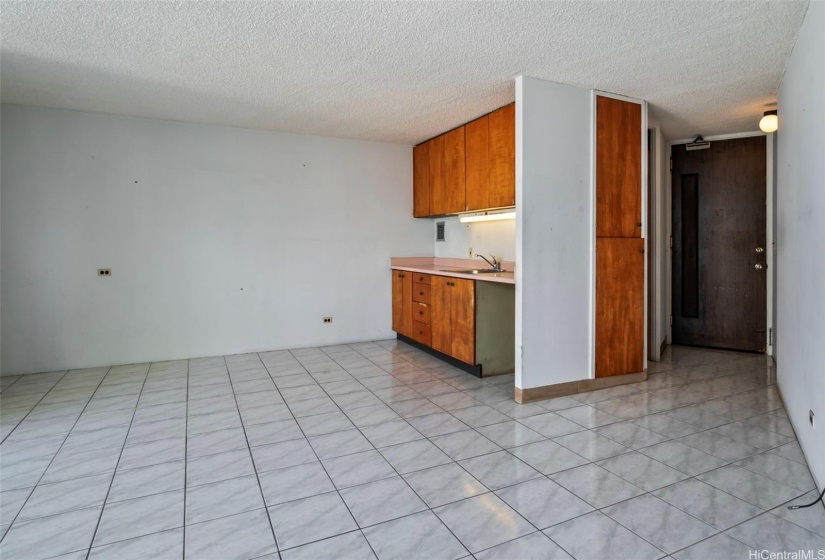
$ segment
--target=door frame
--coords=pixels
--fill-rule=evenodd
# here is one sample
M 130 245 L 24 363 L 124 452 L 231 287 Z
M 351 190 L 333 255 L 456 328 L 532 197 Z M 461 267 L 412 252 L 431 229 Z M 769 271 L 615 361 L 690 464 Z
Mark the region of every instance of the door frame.
M 766 136 L 766 245 L 765 259 L 768 264 L 766 290 L 766 328 L 767 336 L 765 353 L 768 357 L 773 355 L 772 342 L 776 337 L 773 333 L 774 323 L 773 297 L 774 289 L 773 274 L 771 270 L 775 265 L 776 261 L 774 253 L 775 243 L 773 228 L 774 196 L 774 136 L 759 131 L 708 136 L 703 139 L 711 142 L 758 136 Z M 672 174 L 670 170 L 670 161 L 672 150 L 672 146 L 690 143 L 694 138 L 671 140 L 666 143 L 667 148 L 662 155 L 662 164 L 666 172 L 665 186 L 666 226 L 666 235 L 668 240 L 672 240 L 672 214 L 673 210 L 672 189 Z M 666 259 L 666 279 L 665 316 L 669 318 L 666 339 L 668 345 L 672 344 L 672 289 L 672 244 L 665 255 Z
M 668 225 L 666 219 L 666 199 L 665 176 L 670 170 L 665 166 L 668 146 L 658 121 L 649 120 L 649 138 L 650 176 L 646 188 L 648 192 L 648 216 L 649 222 L 647 232 L 648 257 L 645 264 L 648 268 L 648 313 L 647 317 L 648 331 L 648 347 L 647 356 L 650 361 L 659 361 L 661 357 L 661 349 L 667 338 L 667 322 L 666 287 L 667 275 L 662 269 L 667 258 L 668 246 Z

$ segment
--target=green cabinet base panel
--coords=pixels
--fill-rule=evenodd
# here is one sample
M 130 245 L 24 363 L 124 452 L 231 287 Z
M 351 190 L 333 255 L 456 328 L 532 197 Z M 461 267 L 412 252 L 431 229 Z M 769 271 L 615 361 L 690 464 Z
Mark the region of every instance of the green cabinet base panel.
M 496 282 L 476 281 L 476 315 L 475 319 L 476 331 L 476 363 L 481 365 L 484 377 L 514 372 L 515 362 L 515 285 Z

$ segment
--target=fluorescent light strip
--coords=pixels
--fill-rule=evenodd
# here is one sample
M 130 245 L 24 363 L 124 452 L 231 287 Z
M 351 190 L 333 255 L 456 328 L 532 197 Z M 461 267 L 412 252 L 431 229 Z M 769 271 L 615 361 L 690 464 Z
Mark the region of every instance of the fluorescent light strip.
M 472 215 L 460 216 L 459 220 L 461 223 L 465 223 L 489 221 L 512 219 L 516 219 L 516 212 L 500 212 L 500 213 L 477 215 Z

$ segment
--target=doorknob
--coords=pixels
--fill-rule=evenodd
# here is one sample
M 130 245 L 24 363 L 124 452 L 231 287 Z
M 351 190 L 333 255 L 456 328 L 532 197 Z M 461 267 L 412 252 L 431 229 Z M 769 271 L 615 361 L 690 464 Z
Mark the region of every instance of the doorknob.
M 766 269 L 767 268 L 767 264 L 758 263 L 754 265 L 755 269 L 760 270 Z
M 755 251 L 757 252 L 755 253 L 762 253 L 764 252 L 764 248 L 760 247 L 756 247 Z

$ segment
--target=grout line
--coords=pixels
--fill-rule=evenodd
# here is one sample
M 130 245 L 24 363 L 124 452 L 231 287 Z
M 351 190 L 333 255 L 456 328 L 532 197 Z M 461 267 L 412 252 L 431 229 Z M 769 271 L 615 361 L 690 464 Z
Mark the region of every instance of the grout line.
M 186 394 L 184 424 L 184 455 L 183 459 L 184 463 L 183 505 L 182 534 L 182 558 L 186 558 L 186 512 L 188 488 L 187 486 L 188 468 L 188 441 L 189 397 L 189 380 L 191 365 L 190 360 L 187 360 L 186 385 Z
M 63 440 L 36 483 L 31 487 L 31 491 L 7 527 L 6 531 L 0 536 L 0 540 L 3 540 L 13 526 L 22 511 L 46 474 L 56 458 L 72 431 L 79 421 L 86 408 L 93 398 L 96 392 L 102 383 L 108 373 L 108 369 L 107 372 L 100 380 L 81 411 L 73 423 L 71 428 L 66 434 Z M 71 371 L 67 370 L 61 377 L 41 398 L 38 403 L 43 400 L 60 381 Z M 15 426 L 15 430 L 20 425 L 19 423 Z M 38 405 L 36 404 L 32 411 Z M 8 438 L 8 435 L 3 441 Z M 8 434 L 10 435 L 14 430 Z
M 120 461 L 132 426 L 132 423 L 137 412 L 137 407 L 144 387 L 151 371 L 151 362 L 145 374 L 141 388 L 141 390 L 138 394 L 138 398 L 132 413 L 132 417 L 129 426 L 114 469 L 112 475 L 105 497 L 102 504 L 101 509 L 86 555 L 86 560 L 89 558 L 99 526 L 106 508 L 109 495 L 111 491 Z M 104 378 L 108 375 L 112 368 L 111 367 Z
M 234 384 L 232 380 L 232 374 L 225 356 L 223 358 L 232 391 L 237 413 L 241 421 L 241 425 L 247 445 L 246 451 L 248 452 L 259 490 L 271 533 L 273 537 L 273 541 L 275 545 L 276 551 L 280 550 L 277 539 L 267 505 L 266 500 L 260 480 L 260 478 L 251 449 L 246 431 L 246 427 L 240 414 L 240 408 L 237 401 L 237 395 L 234 389 Z M 255 354 L 259 361 L 261 357 Z
M 361 534 L 362 538 L 366 541 L 376 558 L 378 557 L 373 548 L 372 545 L 366 537 L 362 529 L 358 523 L 348 505 L 342 496 L 340 491 L 333 481 L 332 478 L 314 448 L 309 441 L 309 439 L 297 419 L 292 412 L 291 408 L 287 404 L 287 409 L 293 417 L 293 420 L 298 427 L 302 434 L 309 447 L 312 451 L 315 456 L 318 463 L 324 471 L 325 474 L 332 485 L 334 489 L 333 491 L 337 494 L 339 500 L 343 503 L 347 510 L 357 529 Z M 263 364 L 267 372 L 270 376 L 271 379 L 272 377 L 266 364 Z M 283 399 L 283 395 L 280 392 L 276 385 L 276 390 Z M 313 542 L 318 542 L 316 541 L 312 541 L 309 543 L 305 543 L 301 545 L 296 546 L 304 546 Z M 305 497 L 300 499 L 306 499 Z M 274 525 L 273 528 L 273 533 L 274 531 Z M 332 538 L 331 536 L 327 538 Z M 279 546 L 279 551 L 281 550 Z M 273 383 L 274 385 L 274 378 Z
M 46 391 L 23 417 L 17 423 L 13 429 L 4 437 L 0 443 L 4 443 L 14 432 L 20 425 L 42 401 L 54 388 L 57 384 L 65 378 L 68 374 L 70 370 L 66 370 L 62 376 Z M 94 391 L 89 398 L 90 401 L 94 395 Z M 101 385 L 98 383 L 98 387 Z M 95 391 L 98 389 L 96 387 Z

